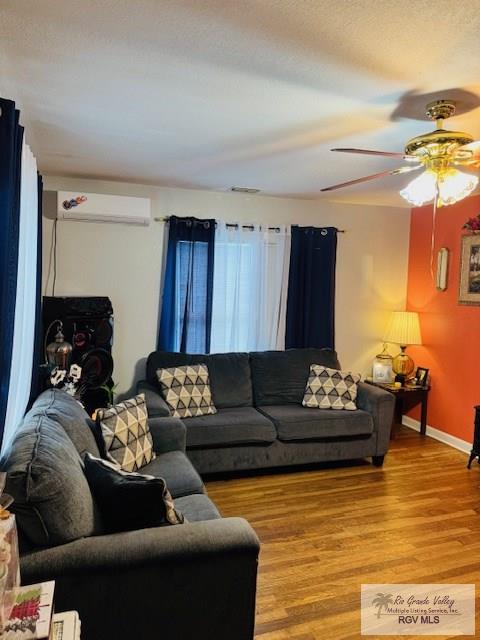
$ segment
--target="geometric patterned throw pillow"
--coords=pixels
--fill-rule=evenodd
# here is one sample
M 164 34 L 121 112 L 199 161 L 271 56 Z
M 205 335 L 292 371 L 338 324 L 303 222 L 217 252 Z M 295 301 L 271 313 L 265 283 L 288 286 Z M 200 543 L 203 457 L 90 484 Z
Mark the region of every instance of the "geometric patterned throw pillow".
M 197 364 L 170 368 L 158 369 L 156 373 L 159 381 L 163 396 L 171 411 L 172 416 L 182 418 L 199 416 L 217 413 L 212 397 L 210 386 L 208 367 L 203 364 Z
M 148 424 L 148 416 L 144 394 L 140 394 L 133 398 L 122 402 L 108 409 L 98 409 L 97 414 L 97 423 L 100 425 L 107 452 L 107 458 L 126 472 L 134 472 L 152 461 L 155 457 L 152 438 Z
M 344 372 L 319 365 L 314 364 L 310 366 L 310 372 L 302 404 L 306 407 L 326 409 L 351 410 L 357 410 L 355 402 L 357 395 L 357 383 L 362 379 L 360 375 Z

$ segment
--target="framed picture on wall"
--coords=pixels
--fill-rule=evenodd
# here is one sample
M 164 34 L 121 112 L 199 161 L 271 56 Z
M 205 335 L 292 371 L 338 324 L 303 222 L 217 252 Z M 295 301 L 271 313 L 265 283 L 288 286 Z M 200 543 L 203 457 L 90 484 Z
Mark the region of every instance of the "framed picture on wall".
M 473 234 L 462 236 L 462 245 L 460 275 L 459 304 L 480 305 L 480 235 Z

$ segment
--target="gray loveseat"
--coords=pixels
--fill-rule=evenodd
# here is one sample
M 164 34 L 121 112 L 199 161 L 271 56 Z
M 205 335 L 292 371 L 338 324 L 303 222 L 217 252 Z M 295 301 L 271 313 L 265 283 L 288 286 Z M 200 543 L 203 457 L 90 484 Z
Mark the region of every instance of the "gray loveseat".
M 156 373 L 157 369 L 192 364 L 205 363 L 209 369 L 212 394 L 218 413 L 211 415 L 185 419 L 187 454 L 197 470 L 202 474 L 364 458 L 371 457 L 375 465 L 380 466 L 388 449 L 394 409 L 394 399 L 391 393 L 364 383 L 359 384 L 356 411 L 305 408 L 301 404 L 311 364 L 319 364 L 335 369 L 341 369 L 336 353 L 330 350 L 309 348 L 278 351 L 200 355 L 156 351 L 148 355 L 145 380 L 138 383 L 138 390 L 145 393 L 149 415 L 170 416 L 170 410 L 161 396 Z
M 21 583 L 28 584 L 51 579 L 56 579 L 55 606 L 58 611 L 77 609 L 82 622 L 82 638 L 89 640 L 150 639 L 206 640 L 225 638 L 232 640 L 252 640 L 254 626 L 258 539 L 249 524 L 241 518 L 223 518 L 207 496 L 202 481 L 185 454 L 185 428 L 181 421 L 169 417 L 149 420 L 157 457 L 141 471 L 165 478 L 177 506 L 189 521 L 185 524 L 110 534 L 105 534 L 100 513 L 93 499 L 84 473 L 82 458 L 86 452 L 99 457 L 99 451 L 87 422 L 88 416 L 75 400 L 62 391 L 48 390 L 41 395 L 23 421 L 9 453 L 1 461 L 1 469 L 8 472 L 6 490 L 16 499 L 12 507 L 17 519 L 21 549 Z

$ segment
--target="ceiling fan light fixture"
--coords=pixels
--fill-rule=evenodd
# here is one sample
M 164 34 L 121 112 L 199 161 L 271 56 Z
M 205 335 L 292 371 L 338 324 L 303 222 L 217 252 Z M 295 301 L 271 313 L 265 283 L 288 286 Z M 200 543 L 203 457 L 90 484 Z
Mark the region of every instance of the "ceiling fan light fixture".
M 421 206 L 435 198 L 437 177 L 435 172 L 433 170 L 427 169 L 419 176 L 410 182 L 405 188 L 400 191 L 400 195 L 411 204 L 414 206 Z
M 479 180 L 477 176 L 465 173 L 453 168 L 451 168 L 439 177 L 439 204 L 445 206 L 453 204 L 468 196 L 473 192 L 477 185 Z
M 419 176 L 410 182 L 399 194 L 413 206 L 421 206 L 435 199 L 438 179 L 438 206 L 446 206 L 451 205 L 466 197 L 472 193 L 478 184 L 478 177 L 474 175 L 465 173 L 451 167 L 438 173 L 431 169 L 427 169 Z

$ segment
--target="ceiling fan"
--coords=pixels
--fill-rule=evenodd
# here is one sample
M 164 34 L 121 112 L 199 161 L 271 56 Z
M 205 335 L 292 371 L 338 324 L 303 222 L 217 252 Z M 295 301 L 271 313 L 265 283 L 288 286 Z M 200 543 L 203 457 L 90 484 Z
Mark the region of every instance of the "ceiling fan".
M 456 102 L 449 100 L 437 100 L 426 105 L 426 116 L 435 121 L 436 127 L 434 131 L 414 137 L 407 142 L 403 153 L 346 148 L 335 148 L 330 151 L 339 152 L 400 158 L 409 163 L 394 170 L 389 170 L 320 189 L 324 192 L 330 191 L 391 175 L 397 175 L 422 170 L 424 171 L 400 191 L 400 195 L 414 206 L 420 206 L 433 200 L 437 206 L 450 205 L 470 195 L 477 185 L 479 180 L 476 175 L 460 171 L 455 167 L 459 166 L 474 170 L 480 168 L 480 141 L 475 141 L 470 134 L 454 131 L 449 131 L 443 128 L 443 121 L 455 114 Z

